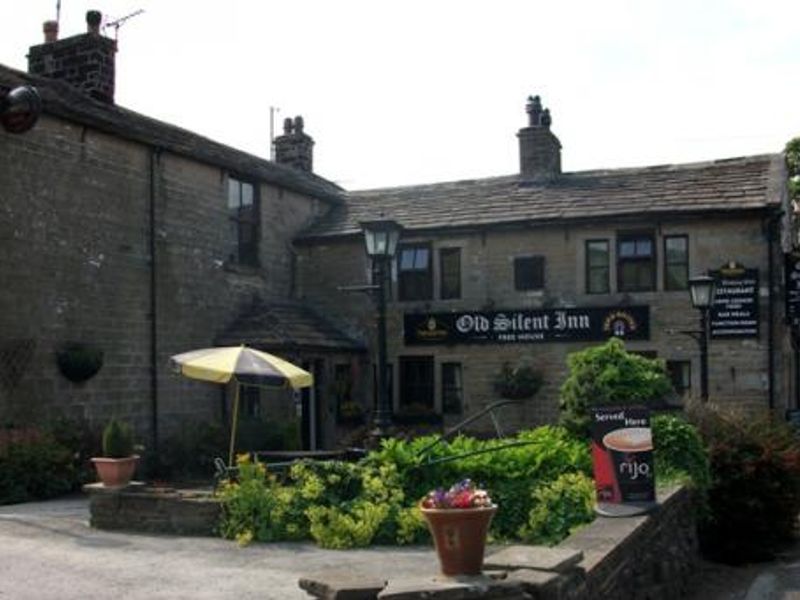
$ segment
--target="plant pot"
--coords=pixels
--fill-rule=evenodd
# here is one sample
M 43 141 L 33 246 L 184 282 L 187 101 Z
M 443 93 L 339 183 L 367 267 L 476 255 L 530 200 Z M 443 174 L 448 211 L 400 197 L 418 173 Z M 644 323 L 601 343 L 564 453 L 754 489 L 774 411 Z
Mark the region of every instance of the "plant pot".
M 442 574 L 449 576 L 460 575 L 477 575 L 481 573 L 488 529 L 497 508 L 497 506 L 463 509 L 420 509 L 431 533 L 439 560 Z
M 122 487 L 127 485 L 132 478 L 140 458 L 137 454 L 132 456 L 123 458 L 117 458 L 95 457 L 91 459 L 97 471 L 99 478 L 105 487 Z

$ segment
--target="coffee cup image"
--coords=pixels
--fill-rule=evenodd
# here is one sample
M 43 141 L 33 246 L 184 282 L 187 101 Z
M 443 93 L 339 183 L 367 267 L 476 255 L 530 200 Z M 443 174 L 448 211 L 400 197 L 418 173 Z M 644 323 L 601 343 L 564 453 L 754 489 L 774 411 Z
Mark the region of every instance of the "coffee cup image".
M 627 453 L 648 451 L 653 449 L 651 428 L 634 427 L 619 429 L 610 432 L 603 437 L 603 443 L 605 447 L 618 452 L 623 452 Z

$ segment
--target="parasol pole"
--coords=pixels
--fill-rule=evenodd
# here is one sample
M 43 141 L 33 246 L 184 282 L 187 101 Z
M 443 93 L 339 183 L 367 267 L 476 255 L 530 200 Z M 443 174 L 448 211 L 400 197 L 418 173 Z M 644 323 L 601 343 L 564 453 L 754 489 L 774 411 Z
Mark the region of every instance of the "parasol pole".
M 234 453 L 238 419 L 240 384 L 237 380 L 236 382 L 236 387 L 233 410 L 232 423 L 232 427 L 229 450 L 229 459 L 228 463 L 229 467 L 234 467 Z

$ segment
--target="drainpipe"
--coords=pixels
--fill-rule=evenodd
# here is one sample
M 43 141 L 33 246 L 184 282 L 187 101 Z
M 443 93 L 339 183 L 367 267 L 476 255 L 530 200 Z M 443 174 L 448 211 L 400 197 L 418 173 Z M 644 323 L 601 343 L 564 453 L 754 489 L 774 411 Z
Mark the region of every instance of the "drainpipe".
M 775 225 L 778 216 L 774 215 L 769 215 L 767 222 L 767 249 L 768 281 L 768 371 L 768 406 L 770 410 L 774 409 L 775 402 L 774 395 L 774 357 L 775 353 L 774 342 L 774 273 L 775 270 L 774 261 Z
M 157 303 L 157 264 L 156 241 L 156 173 L 161 151 L 157 148 L 152 148 L 150 153 L 149 176 L 149 201 L 148 205 L 149 231 L 148 237 L 150 265 L 149 305 L 150 335 L 150 386 L 151 408 L 151 443 L 153 452 L 157 457 L 159 440 L 158 429 L 158 354 Z

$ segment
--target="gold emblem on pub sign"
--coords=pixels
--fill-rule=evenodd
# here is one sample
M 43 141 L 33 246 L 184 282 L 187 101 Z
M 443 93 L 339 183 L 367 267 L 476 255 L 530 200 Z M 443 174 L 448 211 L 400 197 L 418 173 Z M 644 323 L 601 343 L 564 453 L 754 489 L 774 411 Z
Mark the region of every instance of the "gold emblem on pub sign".
M 441 328 L 435 317 L 431 316 L 425 320 L 422 327 L 418 328 L 417 333 L 419 338 L 431 340 L 432 339 L 440 339 L 448 336 L 447 329 Z
M 605 333 L 609 333 L 617 337 L 623 337 L 636 330 L 638 325 L 634 316 L 630 312 L 622 310 L 615 310 L 605 317 L 602 328 Z

